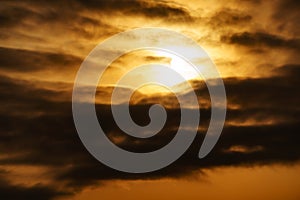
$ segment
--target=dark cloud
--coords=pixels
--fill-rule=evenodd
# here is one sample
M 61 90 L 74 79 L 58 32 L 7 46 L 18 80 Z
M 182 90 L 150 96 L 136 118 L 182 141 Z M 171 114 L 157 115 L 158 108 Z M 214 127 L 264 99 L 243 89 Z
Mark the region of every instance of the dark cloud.
M 5 1 L 3 2 L 5 6 L 1 7 L 0 21 L 3 22 L 0 27 L 3 28 L 11 28 L 17 26 L 21 26 L 26 27 L 26 25 L 29 26 L 28 21 L 33 21 L 37 23 L 42 22 L 46 24 L 50 22 L 61 20 L 63 19 L 62 15 L 55 11 L 51 9 L 49 9 L 44 12 L 43 8 L 38 10 L 32 9 L 34 4 L 31 4 L 31 6 L 25 5 L 30 3 L 29 1 L 25 1 L 20 4 L 16 4 L 16 2 L 12 1 Z M 66 11 L 63 15 L 68 16 L 67 12 Z M 40 24 L 41 26 L 44 24 Z
M 79 4 L 83 6 L 90 9 L 95 9 L 100 11 L 104 13 L 107 12 L 122 12 L 122 14 L 139 15 L 152 18 L 182 18 L 191 19 L 191 17 L 188 10 L 181 5 L 165 1 L 153 1 L 131 0 L 115 0 L 111 1 L 99 0 L 101 1 L 94 0 L 88 1 L 78 0 Z
M 241 3 L 249 3 L 257 5 L 261 3 L 263 1 L 261 0 L 236 0 L 236 2 Z
M 277 27 L 280 32 L 285 32 L 290 35 L 293 35 L 294 37 L 298 37 L 300 33 L 300 26 L 298 22 L 300 17 L 300 13 L 299 12 L 300 6 L 299 1 L 295 0 L 278 0 L 275 4 L 275 8 L 274 12 L 272 16 L 274 20 L 274 23 Z
M 177 178 L 192 175 L 204 169 L 225 166 L 243 166 L 280 163 L 287 164 L 299 161 L 300 126 L 299 87 L 300 65 L 290 64 L 274 69 L 272 77 L 256 78 L 228 78 L 224 80 L 228 99 L 227 122 L 219 141 L 209 156 L 201 160 L 197 158 L 199 149 L 205 135 L 210 116 L 210 104 L 208 92 L 203 82 L 196 81 L 192 82 L 201 104 L 206 105 L 201 108 L 201 117 L 200 128 L 193 144 L 181 158 L 171 165 L 156 172 L 144 174 L 129 174 L 116 171 L 105 166 L 92 157 L 85 148 L 77 135 L 72 116 L 72 108 L 71 101 L 72 85 L 52 82 L 23 81 L 16 78 L 8 78 L 3 74 L 13 72 L 30 73 L 46 70 L 58 71 L 78 68 L 82 60 L 74 55 L 0 47 L 0 70 L 4 72 L 0 77 L 0 169 L 13 165 L 43 166 L 49 168 L 52 182 L 47 185 L 39 184 L 31 186 L 14 184 L 6 179 L 10 173 L 0 171 L 0 199 L 53 199 L 58 196 L 73 195 L 92 185 L 98 185 L 107 180 L 124 179 L 155 179 L 163 177 Z M 34 34 L 30 35 L 15 30 L 19 28 L 23 30 L 51 30 L 49 34 L 55 35 L 58 29 L 68 36 L 72 33 L 88 38 L 95 39 L 106 34 L 120 31 L 120 29 L 101 21 L 103 16 L 140 16 L 171 21 L 194 21 L 190 12 L 185 6 L 168 1 L 115 0 L 87 1 L 75 0 L 66 2 L 57 0 L 52 1 L 3 1 L 0 10 L 0 38 L 4 40 L 11 39 L 25 38 L 29 41 L 46 42 Z M 139 139 L 126 135 L 119 129 L 114 121 L 108 104 L 96 104 L 100 122 L 108 137 L 124 149 L 139 152 L 145 152 L 161 148 L 175 136 L 179 122 L 180 114 L 175 97 L 170 95 L 151 97 L 138 94 L 131 108 L 131 114 L 136 123 L 143 125 L 149 123 L 148 110 L 153 103 L 161 103 L 168 106 L 167 112 L 169 119 L 163 130 L 150 139 Z M 245 32 L 222 36 L 223 42 L 251 47 L 281 48 L 299 50 L 299 41 L 297 33 L 298 1 L 278 1 L 275 7 L 282 10 L 282 14 L 278 11 L 271 17 L 282 20 L 277 27 L 281 30 L 290 30 L 294 35 L 289 38 L 266 32 Z M 213 14 L 210 22 L 213 27 L 222 26 L 240 26 L 252 22 L 252 16 L 235 10 L 223 9 Z M 112 87 L 98 89 L 97 95 L 109 99 Z M 168 59 L 148 56 L 145 60 L 169 62 Z M 258 0 L 239 0 L 254 5 L 262 2 Z M 186 91 L 182 94 L 188 101 L 190 93 Z M 185 108 L 187 112 L 195 112 L 194 108 Z M 92 17 L 81 14 L 86 12 L 91 13 Z
M 58 70 L 75 69 L 79 67 L 82 61 L 83 60 L 75 56 L 57 53 L 42 52 L 19 49 L 0 47 L 0 69 L 2 70 L 16 72 L 31 72 L 35 71 Z
M 9 28 L 13 26 L 15 26 L 19 24 L 29 16 L 33 15 L 35 14 L 31 11 L 26 9 L 24 9 L 17 7 L 8 7 L 3 6 L 0 10 L 1 11 L 0 16 L 0 28 Z
M 298 38 L 292 39 L 288 39 L 275 35 L 270 34 L 265 32 L 244 32 L 242 33 L 237 33 L 230 36 L 222 36 L 221 39 L 222 42 L 227 42 L 227 43 L 240 45 L 252 47 L 261 47 L 278 48 L 282 48 L 293 49 L 298 51 L 300 48 L 300 39 Z
M 104 0 L 88 0 L 90 1 L 74 0 L 68 2 L 68 3 L 60 1 L 24 1 L 19 5 L 13 1 L 4 2 L 5 6 L 2 7 L 0 15 L 0 27 L 7 28 L 15 26 L 29 26 L 28 20 L 34 21 L 38 25 L 60 24 L 65 26 L 65 28 L 69 28 L 69 26 L 79 25 L 86 26 L 91 25 L 108 29 L 118 29 L 102 22 L 100 18 L 91 18 L 87 16 L 83 16 L 81 13 L 85 11 L 92 12 L 98 15 L 108 16 L 113 15 L 134 16 L 138 15 L 150 18 L 157 18 L 183 20 L 193 20 L 189 13 L 189 10 L 182 5 L 166 1 L 153 1 L 131 0 L 112 0 L 108 1 Z M 80 26 L 76 27 L 80 30 Z
M 116 179 L 154 179 L 162 177 L 181 177 L 188 176 L 202 169 L 224 166 L 255 165 L 259 164 L 288 163 L 296 162 L 300 159 L 299 148 L 300 137 L 298 133 L 300 128 L 299 124 L 300 110 L 299 106 L 300 96 L 297 87 L 300 81 L 294 77 L 299 77 L 299 65 L 287 65 L 276 70 L 277 76 L 268 78 L 246 79 L 225 79 L 229 108 L 227 112 L 227 123 L 217 145 L 207 158 L 201 160 L 197 159 L 197 154 L 204 137 L 210 116 L 209 108 L 201 108 L 201 118 L 200 129 L 196 139 L 190 149 L 176 162 L 164 169 L 149 174 L 129 174 L 116 171 L 109 168 L 96 161 L 86 150 L 78 137 L 72 120 L 71 101 L 71 91 L 63 91 L 59 92 L 51 90 L 43 89 L 43 84 L 38 85 L 31 82 L 19 81 L 2 77 L 0 90 L 1 98 L 2 110 L 0 117 L 0 153 L 8 156 L 1 158 L 0 166 L 13 165 L 29 165 L 46 166 L 54 171 L 53 176 L 54 182 L 64 183 L 65 191 L 78 192 L 85 187 L 97 184 L 101 181 Z M 118 128 L 113 119 L 109 105 L 96 105 L 101 124 L 108 137 L 117 142 L 120 147 L 133 151 L 142 152 L 158 149 L 168 143 L 175 136 L 179 121 L 180 113 L 178 108 L 174 107 L 167 110 L 169 119 L 164 129 L 153 138 L 139 139 L 126 135 Z M 63 194 L 53 189 L 55 185 L 51 185 L 46 189 L 39 186 L 28 188 L 21 188 L 11 185 L 3 187 L 7 193 L 2 193 L 13 198 L 18 198 L 20 194 L 28 195 L 33 199 L 42 192 L 53 196 Z M 149 122 L 148 111 L 153 102 L 144 100 L 142 104 L 131 105 L 131 112 L 133 119 L 139 124 L 144 125 Z M 207 92 L 202 83 L 194 82 L 195 89 L 201 98 L 208 98 Z M 257 123 L 271 118 L 276 121 L 269 124 Z M 230 105 L 239 105 L 238 108 L 231 108 Z M 187 109 L 187 112 L 196 112 L 192 109 Z M 234 150 L 238 146 L 241 150 Z M 188 93 L 184 94 L 188 99 Z M 163 98 L 157 98 L 156 102 Z M 64 99 L 62 102 L 57 99 Z M 235 121 L 235 125 L 230 124 Z
M 5 6 L 1 7 L 0 11 L 0 36 L 6 39 L 11 38 L 18 39 L 20 34 L 25 35 L 20 39 L 26 39 L 26 37 L 33 37 L 31 32 L 27 33 L 23 31 L 28 30 L 42 31 L 37 28 L 38 27 L 45 30 L 49 30 L 48 34 L 58 34 L 61 30 L 61 34 L 68 34 L 72 36 L 79 36 L 83 38 L 96 39 L 105 35 L 117 33 L 120 29 L 112 25 L 110 25 L 102 21 L 101 17 L 91 17 L 87 15 L 81 15 L 86 9 L 76 1 L 70 1 L 69 3 L 58 1 L 24 1 L 21 3 L 17 3 L 13 1 L 2 2 Z M 42 38 L 38 38 L 41 40 L 44 38 L 40 35 L 38 35 Z M 21 33 L 18 29 L 23 29 Z
M 49 200 L 55 198 L 53 197 L 70 195 L 72 194 L 64 191 L 58 191 L 57 189 L 49 187 L 50 186 L 45 186 L 38 184 L 32 186 L 16 185 L 12 184 L 4 178 L 9 174 L 5 171 L 1 171 L 0 174 L 0 198 L 3 199 L 17 200 L 28 199 L 34 199 Z
M 211 17 L 209 21 L 209 25 L 215 28 L 223 28 L 227 26 L 239 26 L 243 24 L 251 22 L 252 18 L 252 16 L 241 12 L 241 11 L 229 9 L 223 9 L 219 11 L 218 11 Z
M 300 73 L 300 65 L 294 64 L 289 64 L 278 68 L 275 68 L 273 71 L 275 76 L 276 75 L 282 77 L 289 77 L 289 83 L 291 80 L 298 81 L 299 76 L 298 78 L 298 76 Z
M 44 186 L 23 187 L 21 186 L 10 185 L 4 182 L 0 186 L 0 198 L 3 199 L 17 200 L 28 199 L 32 199 L 49 200 L 54 198 L 58 196 L 60 196 L 71 195 L 69 194 L 64 192 L 60 192 L 55 189 Z

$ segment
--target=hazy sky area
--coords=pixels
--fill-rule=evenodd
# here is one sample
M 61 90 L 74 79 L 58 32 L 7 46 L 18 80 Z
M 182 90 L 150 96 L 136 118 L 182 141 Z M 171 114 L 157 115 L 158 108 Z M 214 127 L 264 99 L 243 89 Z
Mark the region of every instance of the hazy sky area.
M 0 5 L 0 145 L 0 199 L 16 200 L 21 199 L 69 200 L 124 199 L 163 199 L 258 200 L 300 200 L 300 107 L 299 80 L 300 72 L 300 0 L 229 0 L 225 1 L 209 0 L 104 0 L 37 1 L 33 0 L 16 1 L 1 0 Z M 85 58 L 96 45 L 117 33 L 141 27 L 154 27 L 167 28 L 183 34 L 193 39 L 205 50 L 217 67 L 224 81 L 227 95 L 227 114 L 224 128 L 218 143 L 210 154 L 203 159 L 198 159 L 198 152 L 205 134 L 210 117 L 210 102 L 208 92 L 203 80 L 195 75 L 182 60 L 167 53 L 148 51 L 129 52 L 113 62 L 100 80 L 96 96 L 96 108 L 100 123 L 107 135 L 115 144 L 130 151 L 141 152 L 153 151 L 167 144 L 175 136 L 180 120 L 180 112 L 178 103 L 174 95 L 166 92 L 161 88 L 145 88 L 135 92 L 130 101 L 133 119 L 139 124 L 144 125 L 149 122 L 148 111 L 151 104 L 160 103 L 166 107 L 169 120 L 162 131 L 152 138 L 138 139 L 127 135 L 118 128 L 113 119 L 110 109 L 110 96 L 116 82 L 129 70 L 141 64 L 155 62 L 167 65 L 187 78 L 193 87 L 194 91 L 185 91 L 181 83 L 175 81 L 169 85 L 176 88 L 188 104 L 192 92 L 196 92 L 201 110 L 201 118 L 196 139 L 186 153 L 170 166 L 154 172 L 142 174 L 130 174 L 114 170 L 98 162 L 84 147 L 77 134 L 72 117 L 72 90 L 77 71 Z M 138 73 L 131 80 L 158 80 L 169 78 L 166 74 L 150 69 L 149 71 Z M 181 44 L 181 48 L 192 53 L 187 44 Z M 187 112 L 193 113 L 197 108 L 186 106 Z M 124 106 L 121 97 L 117 106 Z M 195 54 L 195 59 L 203 60 Z M 124 92 L 131 89 L 123 87 Z

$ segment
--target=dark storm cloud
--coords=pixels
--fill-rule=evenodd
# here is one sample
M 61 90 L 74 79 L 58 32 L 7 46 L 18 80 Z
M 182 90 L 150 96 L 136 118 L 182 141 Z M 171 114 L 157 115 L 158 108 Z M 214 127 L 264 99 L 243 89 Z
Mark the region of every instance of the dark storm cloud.
M 72 55 L 63 54 L 57 53 L 53 53 L 33 51 L 28 50 L 0 47 L 0 70 L 10 71 L 17 72 L 27 72 L 47 70 L 60 70 L 71 69 L 75 67 L 79 66 L 82 61 L 83 60 Z
M 0 158 L 0 166 L 13 165 L 29 165 L 46 166 L 56 172 L 53 176 L 54 182 L 64 183 L 66 191 L 79 191 L 88 186 L 96 184 L 100 181 L 119 179 L 154 179 L 162 177 L 184 177 L 202 169 L 215 167 L 280 163 L 291 163 L 300 160 L 300 146 L 299 125 L 300 109 L 298 104 L 300 97 L 298 90 L 299 80 L 299 65 L 286 65 L 274 71 L 276 77 L 251 79 L 225 79 L 229 108 L 227 114 L 227 122 L 246 122 L 250 119 L 260 121 L 271 117 L 281 122 L 268 124 L 247 123 L 243 126 L 226 124 L 220 139 L 217 145 L 207 158 L 201 160 L 197 159 L 197 154 L 205 134 L 210 115 L 209 109 L 201 109 L 201 116 L 202 120 L 200 125 L 204 130 L 199 130 L 197 137 L 190 149 L 178 160 L 166 168 L 153 173 L 143 174 L 130 174 L 118 172 L 103 165 L 94 159 L 83 146 L 77 134 L 72 120 L 71 101 L 71 91 L 57 92 L 41 88 L 43 84 L 37 85 L 30 82 L 13 80 L 2 76 L 0 90 L 1 98 L 2 110 L 0 117 L 0 152 L 4 155 L 10 155 Z M 151 139 L 137 139 L 124 134 L 117 126 L 112 118 L 109 105 L 96 105 L 100 122 L 108 136 L 122 148 L 138 152 L 144 152 L 160 148 L 169 142 L 175 135 L 181 114 L 177 108 L 168 109 L 168 116 L 172 116 L 162 131 Z M 37 187 L 21 189 L 9 184 L 5 189 L 7 196 L 14 198 L 15 193 L 27 195 L 39 195 L 41 190 L 48 194 L 61 195 L 60 191 L 53 191 L 54 185 L 49 185 L 48 190 Z M 149 122 L 148 115 L 149 105 L 144 103 L 132 106 L 132 116 L 138 124 L 144 125 Z M 202 87 L 195 90 L 202 98 L 206 98 L 205 89 Z M 246 151 L 231 151 L 230 148 L 240 146 Z M 236 109 L 230 109 L 231 104 L 241 105 Z M 192 108 L 187 112 L 196 112 Z M 195 82 L 194 86 L 203 85 Z
M 222 36 L 221 39 L 222 42 L 226 42 L 230 44 L 234 44 L 252 47 L 263 47 L 276 48 L 280 48 L 293 49 L 299 51 L 300 49 L 300 39 L 298 38 L 289 39 L 285 38 L 275 35 L 264 32 L 241 32 L 243 33 L 239 33 L 233 34 L 229 36 Z

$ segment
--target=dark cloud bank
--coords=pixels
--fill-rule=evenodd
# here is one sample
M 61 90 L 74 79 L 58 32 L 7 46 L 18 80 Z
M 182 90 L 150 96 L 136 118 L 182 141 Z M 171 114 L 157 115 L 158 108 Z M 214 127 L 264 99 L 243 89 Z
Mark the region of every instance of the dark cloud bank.
M 227 124 L 218 143 L 209 156 L 201 160 L 196 157 L 202 141 L 210 114 L 209 109 L 201 109 L 202 120 L 200 124 L 202 128 L 193 144 L 181 158 L 166 168 L 156 172 L 145 174 L 134 175 L 115 171 L 99 163 L 86 151 L 77 135 L 72 119 L 71 104 L 71 93 L 43 89 L 26 82 L 18 82 L 6 77 L 1 77 L 1 121 L 0 148 L 1 154 L 10 156 L 1 158 L 0 165 L 28 165 L 47 166 L 54 171 L 53 176 L 54 181 L 64 183 L 65 191 L 55 190 L 55 185 L 51 186 L 38 185 L 30 188 L 18 185 L 11 185 L 2 174 L 0 188 L 2 197 L 6 199 L 18 199 L 22 196 L 27 196 L 33 199 L 41 199 L 40 194 L 45 200 L 56 196 L 72 194 L 75 190 L 79 191 L 85 187 L 93 185 L 100 181 L 119 179 L 153 179 L 161 177 L 182 177 L 191 175 L 204 169 L 216 167 L 281 163 L 292 163 L 298 161 L 300 157 L 299 145 L 300 139 L 299 134 L 300 128 L 299 124 L 300 108 L 298 104 L 300 97 L 298 90 L 300 70 L 300 66 L 290 65 L 279 68 L 274 72 L 275 76 L 270 78 L 250 79 L 241 80 L 232 78 L 225 80 L 229 106 L 227 117 L 227 122 L 239 122 L 235 125 Z M 111 139 L 122 138 L 118 143 L 122 148 L 138 152 L 145 152 L 160 148 L 169 142 L 175 134 L 179 122 L 180 112 L 176 108 L 168 109 L 169 120 L 163 130 L 151 139 L 138 139 L 127 136 L 118 129 L 114 122 L 108 105 L 96 105 L 101 125 Z M 146 124 L 148 120 L 148 111 L 150 104 L 137 104 L 132 106 L 131 110 L 133 118 L 140 124 Z M 266 124 L 252 123 L 241 126 L 237 124 L 251 120 L 262 121 L 266 119 L 272 119 L 276 123 Z M 203 86 L 196 89 L 202 99 L 207 97 L 207 91 Z M 242 146 L 246 151 L 230 151 L 233 146 Z M 230 105 L 239 105 L 238 109 L 230 108 Z M 64 95 L 70 98 L 60 98 Z M 191 108 L 188 112 L 195 112 Z

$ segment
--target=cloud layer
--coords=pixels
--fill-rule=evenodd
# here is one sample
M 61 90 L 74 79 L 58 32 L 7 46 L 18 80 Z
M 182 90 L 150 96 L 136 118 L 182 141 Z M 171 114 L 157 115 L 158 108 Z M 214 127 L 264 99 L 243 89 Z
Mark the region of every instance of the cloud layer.
M 273 2 L 254 0 L 233 0 L 226 3 L 216 2 L 152 1 L 136 0 L 90 1 L 72 0 L 67 3 L 60 1 L 2 1 L 0 9 L 0 136 L 0 199 L 54 199 L 61 196 L 71 196 L 86 188 L 100 185 L 111 180 L 126 180 L 188 177 L 196 173 L 204 173 L 203 170 L 226 166 L 249 166 L 280 163 L 287 164 L 299 162 L 300 96 L 298 87 L 300 71 L 299 53 L 300 49 L 299 2 L 294 0 L 277 0 Z M 153 173 L 143 174 L 129 174 L 116 171 L 101 164 L 90 155 L 81 142 L 76 132 L 72 117 L 71 96 L 74 78 L 82 61 L 95 45 L 114 34 L 122 31 L 145 26 L 167 27 L 188 35 L 201 44 L 216 63 L 224 79 L 228 100 L 228 110 L 225 127 L 219 142 L 206 159 L 198 160 L 197 155 L 206 131 L 210 116 L 210 101 L 207 89 L 202 81 L 191 80 L 201 106 L 201 121 L 196 139 L 191 147 L 180 159 L 166 168 Z M 149 107 L 156 102 L 167 106 L 168 121 L 163 130 L 151 139 L 137 139 L 124 134 L 117 126 L 112 117 L 109 102 L 112 86 L 98 87 L 96 107 L 100 122 L 109 138 L 122 148 L 138 152 L 145 152 L 161 148 L 173 138 L 179 125 L 180 115 L 176 98 L 169 94 L 149 95 L 138 93 L 132 101 L 131 110 L 133 118 L 140 126 L 149 123 L 148 113 Z M 123 68 L 124 62 L 140 60 L 170 62 L 169 58 L 147 56 L 136 60 L 132 57 L 116 62 L 114 68 Z M 188 101 L 191 95 L 187 91 L 181 94 Z M 187 112 L 195 112 L 194 108 L 186 107 Z

